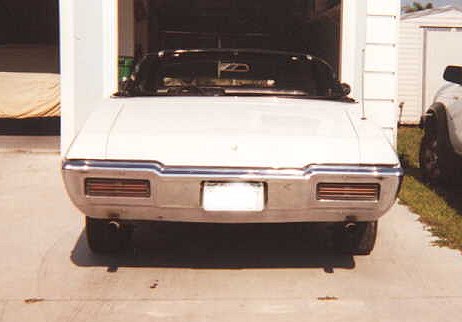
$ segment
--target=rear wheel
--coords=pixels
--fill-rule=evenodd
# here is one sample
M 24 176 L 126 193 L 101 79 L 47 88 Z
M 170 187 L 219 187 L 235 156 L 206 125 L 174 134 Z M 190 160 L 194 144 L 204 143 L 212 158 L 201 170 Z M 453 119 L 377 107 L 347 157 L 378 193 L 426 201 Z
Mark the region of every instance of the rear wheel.
M 377 220 L 372 222 L 359 222 L 345 225 L 344 223 L 338 227 L 335 236 L 335 244 L 337 249 L 342 252 L 354 255 L 369 255 L 374 248 L 377 235 L 378 224 Z
M 89 248 L 96 253 L 108 253 L 120 251 L 122 249 L 127 245 L 130 239 L 132 230 L 131 227 L 109 220 L 92 218 L 87 216 L 86 219 L 86 235 Z

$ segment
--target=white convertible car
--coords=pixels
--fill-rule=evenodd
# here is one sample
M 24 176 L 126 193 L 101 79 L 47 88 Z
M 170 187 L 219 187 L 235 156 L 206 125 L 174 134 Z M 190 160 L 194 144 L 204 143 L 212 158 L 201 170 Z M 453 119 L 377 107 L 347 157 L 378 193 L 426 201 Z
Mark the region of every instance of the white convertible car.
M 67 152 L 62 168 L 65 185 L 73 202 L 86 216 L 86 230 L 89 247 L 96 252 L 116 251 L 125 245 L 134 224 L 149 221 L 197 222 L 230 224 L 251 223 L 327 222 L 335 225 L 335 238 L 341 248 L 355 254 L 368 254 L 373 249 L 377 231 L 377 221 L 395 202 L 403 173 L 397 155 L 378 127 L 361 117 L 360 105 L 347 97 L 350 87 L 337 81 L 330 67 L 320 59 L 306 54 L 269 51 L 229 49 L 163 51 L 145 56 L 118 96 L 98 106 Z

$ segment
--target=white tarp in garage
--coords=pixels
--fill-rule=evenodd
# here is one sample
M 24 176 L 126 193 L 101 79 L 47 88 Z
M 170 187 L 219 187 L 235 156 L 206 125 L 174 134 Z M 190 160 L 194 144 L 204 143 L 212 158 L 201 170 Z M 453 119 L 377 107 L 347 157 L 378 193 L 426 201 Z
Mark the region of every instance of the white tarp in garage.
M 43 0 L 39 1 L 33 0 L 0 0 L 0 94 L 0 118 L 21 118 L 54 117 L 60 115 L 59 41 L 58 0 Z
M 0 47 L 0 94 L 0 118 L 21 118 L 44 117 L 54 117 L 60 115 L 60 79 L 58 61 L 58 48 L 55 46 L 33 45 L 9 45 Z

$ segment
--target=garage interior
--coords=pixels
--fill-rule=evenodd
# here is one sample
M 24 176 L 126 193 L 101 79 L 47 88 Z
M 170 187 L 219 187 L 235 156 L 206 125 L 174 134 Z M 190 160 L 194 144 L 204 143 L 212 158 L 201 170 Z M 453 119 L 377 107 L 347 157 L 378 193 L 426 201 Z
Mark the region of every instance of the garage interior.
M 133 57 L 136 62 L 143 54 L 164 49 L 213 48 L 251 48 L 268 49 L 310 53 L 327 61 L 338 74 L 340 66 L 341 14 L 341 0 L 292 0 L 278 1 L 256 0 L 134 0 L 119 0 L 119 57 Z
M 0 97 L 0 134 L 59 134 L 60 99 L 59 50 L 59 0 L 20 0 L 0 0 L 0 92 L 9 94 Z

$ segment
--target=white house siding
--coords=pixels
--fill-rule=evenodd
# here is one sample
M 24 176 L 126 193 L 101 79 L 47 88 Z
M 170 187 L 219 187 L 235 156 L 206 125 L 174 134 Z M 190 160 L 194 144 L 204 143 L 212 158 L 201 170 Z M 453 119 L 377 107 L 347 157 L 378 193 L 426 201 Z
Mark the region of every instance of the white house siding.
M 424 30 L 420 28 L 417 24 L 402 21 L 400 28 L 399 47 L 399 61 L 398 68 L 399 72 L 398 93 L 399 101 L 403 103 L 403 110 L 401 120 L 404 123 L 418 123 L 422 112 L 422 86 L 423 64 L 423 36 Z
M 401 122 L 407 124 L 417 124 L 424 109 L 428 107 L 423 101 L 424 89 L 424 36 L 426 28 L 443 28 L 447 27 L 452 28 L 462 27 L 462 12 L 456 10 L 434 9 L 432 14 L 425 15 L 425 12 L 415 15 L 404 15 L 401 21 L 399 33 L 399 56 L 398 71 L 399 75 L 398 80 L 398 100 L 404 104 Z
M 366 46 L 365 68 L 364 77 L 364 95 L 366 111 L 366 116 L 373 120 L 383 128 L 385 133 L 391 142 L 395 142 L 398 110 L 397 95 L 397 39 L 400 8 L 400 1 L 368 0 Z

